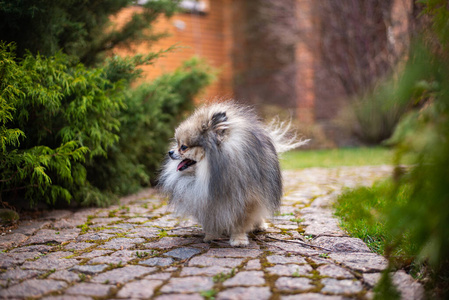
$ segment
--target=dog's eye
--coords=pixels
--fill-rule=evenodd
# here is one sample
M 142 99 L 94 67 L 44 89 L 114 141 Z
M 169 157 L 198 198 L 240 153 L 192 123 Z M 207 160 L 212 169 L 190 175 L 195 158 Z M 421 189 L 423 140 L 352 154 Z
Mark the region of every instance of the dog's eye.
M 183 151 L 187 150 L 189 148 L 187 146 L 183 145 L 181 145 L 180 150 Z

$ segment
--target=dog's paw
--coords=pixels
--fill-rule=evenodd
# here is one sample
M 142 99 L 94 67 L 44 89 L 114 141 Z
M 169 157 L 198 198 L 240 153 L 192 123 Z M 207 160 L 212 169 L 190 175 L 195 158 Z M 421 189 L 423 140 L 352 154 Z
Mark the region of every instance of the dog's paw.
M 246 246 L 250 243 L 246 234 L 239 234 L 237 235 L 232 235 L 230 239 L 230 245 L 234 247 L 241 247 Z
M 214 235 L 208 234 L 206 233 L 204 238 L 203 241 L 209 243 L 215 239 L 216 239 L 216 236 Z
M 267 230 L 268 226 L 269 225 L 265 222 L 262 222 L 260 223 L 255 226 L 253 231 L 256 232 L 262 232 Z

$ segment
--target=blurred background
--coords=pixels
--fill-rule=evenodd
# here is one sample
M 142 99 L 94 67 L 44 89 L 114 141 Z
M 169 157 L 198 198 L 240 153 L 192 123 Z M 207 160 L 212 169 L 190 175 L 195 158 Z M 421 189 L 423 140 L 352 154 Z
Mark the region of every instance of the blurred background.
M 140 80 L 151 80 L 165 72 L 174 70 L 185 60 L 193 56 L 201 57 L 217 70 L 217 78 L 196 101 L 233 98 L 257 107 L 261 114 L 268 118 L 278 114 L 285 118 L 293 117 L 305 135 L 313 137 L 310 148 L 324 148 L 365 144 L 377 144 L 389 136 L 401 112 L 386 117 L 386 112 L 376 111 L 383 116 L 354 115 L 353 103 L 373 89 L 379 80 L 391 75 L 398 63 L 407 57 L 411 36 L 415 29 L 420 8 L 411 0 L 314 1 L 310 0 L 254 0 L 250 1 L 232 0 L 184 0 L 179 3 L 183 10 L 169 18 L 161 17 L 155 22 L 153 31 L 169 35 L 154 43 L 140 43 L 131 48 L 113 50 L 120 55 L 157 51 L 175 45 L 180 47 L 168 55 L 157 60 L 155 64 L 143 67 L 144 77 Z M 142 8 L 137 5 L 120 11 L 113 20 L 119 24 L 126 22 Z M 362 127 L 375 124 L 361 124 L 356 120 L 376 117 L 390 118 L 385 122 L 375 125 L 383 127 L 374 132 Z M 140 0 L 137 4 L 144 4 L 149 1 Z
M 428 299 L 449 299 L 449 5 L 447 0 L 92 0 L 0 0 L 0 206 L 11 209 L 5 213 L 0 209 L 1 232 L 17 225 L 17 211 L 73 206 L 106 206 L 119 201 L 120 197 L 157 184 L 157 175 L 176 126 L 201 102 L 233 98 L 240 102 L 253 105 L 266 120 L 276 115 L 294 122 L 301 134 L 310 139 L 309 151 L 287 152 L 282 162 L 283 169 L 395 164 L 391 178 L 367 188 L 356 189 L 338 198 L 337 210 L 348 233 L 363 239 L 372 249 L 386 256 L 390 263 L 384 277 L 388 278 L 390 269 L 403 268 L 426 285 Z M 389 280 L 382 280 L 378 299 L 393 299 Z
M 297 167 L 392 163 L 392 153 L 384 148 L 365 151 L 358 146 L 386 146 L 397 149 L 396 164 L 405 153 L 416 154 L 443 145 L 446 130 L 439 125 L 444 124 L 448 50 L 448 3 L 443 0 L 347 0 L 343 1 L 325 0 L 98 0 L 90 1 L 26 0 L 0 1 L 0 71 L 1 179 L 2 197 L 13 202 L 26 198 L 32 204 L 43 202 L 52 204 L 73 200 L 88 205 L 106 205 L 118 196 L 134 192 L 143 186 L 154 185 L 174 128 L 200 103 L 233 98 L 242 103 L 253 105 L 266 120 L 278 115 L 283 119 L 291 119 L 302 136 L 310 138 L 309 149 L 343 149 L 346 157 L 340 161 L 328 151 L 305 160 L 303 155 L 287 154 L 288 165 Z M 360 153 L 361 161 L 353 158 Z M 310 165 L 300 164 L 311 159 Z

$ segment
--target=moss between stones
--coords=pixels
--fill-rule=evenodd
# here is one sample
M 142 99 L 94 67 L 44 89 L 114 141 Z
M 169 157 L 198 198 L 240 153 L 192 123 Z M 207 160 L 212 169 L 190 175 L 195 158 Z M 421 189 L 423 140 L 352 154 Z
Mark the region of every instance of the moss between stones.
M 86 265 L 89 261 L 91 259 L 87 258 L 85 258 L 81 259 L 78 263 L 78 265 Z
M 298 227 L 296 231 L 300 234 L 304 235 L 303 234 L 305 233 L 305 230 L 303 226 L 299 225 L 298 226 Z
M 291 234 L 288 229 L 279 228 L 275 227 L 281 231 L 280 234 L 285 235 L 291 236 Z
M 313 261 L 313 260 L 308 257 L 305 257 L 306 262 L 314 269 L 312 270 L 315 270 L 321 265 L 323 264 L 318 264 Z
M 56 270 L 54 269 L 52 269 L 43 274 L 39 276 L 38 275 L 38 279 L 45 279 L 52 274 L 55 273 Z
M 201 290 L 200 295 L 203 297 L 208 300 L 212 300 L 215 299 L 215 296 L 219 291 L 215 289 L 211 289 L 206 291 L 202 291 Z
M 227 273 L 223 272 L 217 274 L 212 277 L 214 283 L 218 283 L 226 281 L 226 280 L 231 278 L 235 276 L 236 272 L 234 267 L 233 269 L 232 267 L 231 272 Z
M 273 252 L 269 251 L 264 251 L 260 257 L 259 258 L 260 263 L 264 274 L 264 278 L 266 283 L 266 285 L 264 285 L 269 287 L 272 293 L 272 295 L 270 299 L 276 300 L 280 298 L 279 294 L 276 290 L 275 285 L 276 280 L 280 277 L 278 275 L 269 273 L 266 269 L 266 268 L 271 267 L 276 265 L 267 261 L 267 256 L 273 255 Z

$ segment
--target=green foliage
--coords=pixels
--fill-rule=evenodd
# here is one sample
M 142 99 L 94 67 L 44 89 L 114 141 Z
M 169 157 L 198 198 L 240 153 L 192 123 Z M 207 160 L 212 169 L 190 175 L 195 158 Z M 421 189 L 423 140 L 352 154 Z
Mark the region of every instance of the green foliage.
M 449 295 L 449 209 L 449 54 L 449 41 L 448 26 L 449 14 L 446 1 L 440 0 L 419 1 L 425 4 L 424 15 L 430 18 L 430 26 L 424 30 L 423 35 L 413 46 L 409 59 L 402 75 L 392 91 L 398 103 L 414 108 L 402 119 L 388 143 L 396 148 L 396 162 L 401 163 L 403 156 L 411 153 L 415 160 L 410 172 L 395 182 L 386 194 L 381 191 L 374 192 L 372 198 L 385 198 L 387 208 L 376 216 L 366 203 L 367 214 L 361 213 L 359 218 L 385 220 L 384 228 L 386 233 L 385 253 L 390 260 L 390 268 L 407 257 L 411 258 L 407 264 L 418 266 L 425 265 L 427 279 L 427 287 L 433 289 L 428 296 L 433 299 L 437 298 L 446 299 Z M 384 288 L 379 287 L 379 298 L 385 299 L 385 295 L 389 293 L 388 279 L 385 275 Z
M 290 219 L 291 222 L 295 222 L 300 223 L 304 222 L 304 219 L 302 218 L 294 218 Z
M 167 231 L 164 229 L 160 229 L 158 234 L 159 238 L 167 237 L 168 235 Z
M 416 2 L 425 5 L 420 17 L 429 18 L 430 21 L 424 20 L 423 23 L 430 22 L 428 26 L 423 26 L 419 42 L 415 40 L 409 53 L 410 57 L 405 70 L 402 71 L 396 79 L 386 78 L 372 92 L 358 99 L 351 104 L 352 114 L 352 130 L 360 140 L 368 144 L 378 144 L 390 138 L 401 120 L 405 114 L 420 106 L 437 90 L 445 75 L 438 71 L 441 74 L 435 74 L 436 70 L 444 68 L 449 58 L 449 11 L 447 7 L 447 1 L 441 0 L 424 0 Z
M 381 84 L 376 88 L 374 93 L 370 93 L 354 101 L 350 104 L 353 115 L 352 120 L 353 125 L 352 130 L 356 137 L 363 142 L 370 145 L 377 145 L 391 136 L 400 119 L 408 109 L 407 103 L 398 102 L 393 92 L 394 81 L 389 81 Z
M 208 300 L 214 300 L 216 295 L 218 292 L 217 290 L 211 289 L 209 290 L 202 291 L 201 290 L 200 295 L 203 297 Z
M 46 56 L 54 55 L 61 50 L 70 55 L 78 57 L 86 65 L 92 65 L 104 59 L 104 55 L 115 46 L 125 46 L 130 42 L 153 41 L 163 36 L 152 34 L 151 26 L 159 15 L 171 16 L 177 9 L 178 0 L 167 0 L 149 1 L 144 5 L 135 10 L 130 20 L 121 26 L 111 26 L 111 16 L 116 14 L 123 8 L 135 4 L 135 0 L 67 0 L 63 1 L 55 0 L 39 1 L 41 0 L 10 1 L 0 0 L 0 31 L 2 35 L 2 40 L 8 42 L 16 42 L 18 46 L 18 55 L 23 56 L 28 50 L 35 54 L 39 53 Z
M 449 59 L 447 52 L 449 45 L 449 38 L 447 26 L 449 14 L 446 1 L 425 1 L 426 6 L 425 13 L 431 17 L 433 36 L 426 35 L 422 42 L 416 45 L 407 69 L 408 75 L 405 81 L 398 87 L 398 93 L 402 100 L 421 104 L 422 108 L 412 112 L 403 120 L 390 141 L 397 148 L 398 162 L 405 153 L 412 153 L 416 155 L 416 164 L 409 176 L 405 178 L 406 182 L 412 189 L 406 205 L 400 206 L 394 206 L 388 214 L 391 231 L 396 239 L 392 246 L 400 244 L 401 231 L 407 230 L 410 234 L 410 239 L 417 245 L 413 253 L 419 262 L 428 262 L 434 281 L 439 287 L 443 298 L 449 296 L 449 245 L 449 184 Z
M 176 125 L 185 112 L 193 107 L 193 97 L 205 86 L 210 83 L 212 77 L 209 69 L 203 61 L 195 58 L 184 63 L 182 67 L 172 73 L 166 74 L 150 83 L 146 83 L 127 93 L 124 101 L 127 108 L 120 116 L 121 128 L 119 135 L 120 139 L 118 143 L 109 148 L 107 157 L 97 159 L 88 169 L 88 179 L 102 189 L 118 194 L 127 194 L 135 191 L 142 186 L 146 186 L 156 178 L 156 174 L 168 148 L 168 143 L 173 134 Z
M 101 69 L 88 70 L 81 64 L 72 65 L 70 59 L 61 53 L 49 58 L 27 54 L 19 64 L 14 59 L 13 46 L 2 43 L 0 47 L 0 72 L 2 76 L 0 83 L 0 132 L 1 142 L 0 165 L 0 183 L 3 197 L 10 197 L 18 192 L 24 192 L 25 197 L 33 204 L 42 201 L 54 204 L 58 199 L 69 201 L 74 198 L 90 202 L 105 203 L 105 196 L 86 181 L 85 162 L 101 155 L 105 155 L 108 147 L 118 140 L 117 132 L 119 127 L 119 121 L 116 116 L 123 107 L 122 85 L 109 82 Z
M 19 217 L 18 213 L 13 210 L 9 209 L 0 209 L 0 226 L 9 226 L 14 224 L 18 221 L 20 217 Z
M 152 24 L 160 15 L 171 16 L 177 10 L 178 0 L 149 1 L 145 4 L 133 7 L 129 20 L 119 24 L 111 24 L 112 17 L 124 7 L 137 4 L 135 0 L 95 0 L 41 1 L 37 0 L 11 1 L 0 1 L 0 31 L 3 41 L 0 48 L 0 197 L 11 203 L 24 197 L 32 204 L 42 201 L 52 204 L 74 200 L 84 205 L 107 205 L 119 194 L 126 194 L 148 184 L 152 180 L 165 152 L 175 124 L 192 105 L 193 98 L 212 78 L 207 67 L 197 59 L 190 60 L 179 70 L 171 74 L 167 74 L 154 81 L 132 89 L 131 85 L 141 74 L 139 66 L 152 63 L 160 56 L 170 51 L 173 47 L 154 53 L 123 58 L 116 56 L 108 56 L 114 47 L 154 41 L 165 35 L 152 33 Z M 14 40 L 14 46 L 6 43 Z
M 217 274 L 212 277 L 214 283 L 216 283 L 223 282 L 232 277 L 235 275 L 235 268 L 232 268 L 231 272 L 227 273 L 222 272 Z
M 385 254 L 386 246 L 392 241 L 392 237 L 386 224 L 387 218 L 386 216 L 390 210 L 393 204 L 403 206 L 407 201 L 410 191 L 407 185 L 401 186 L 399 191 L 396 190 L 397 186 L 392 180 L 386 180 L 375 184 L 371 187 L 361 187 L 351 190 L 346 190 L 337 200 L 335 204 L 336 215 L 340 217 L 342 227 L 349 232 L 353 236 L 362 239 L 368 246 L 373 251 L 380 254 Z M 411 254 L 410 248 L 412 247 L 410 240 L 403 240 L 401 249 L 398 249 L 397 253 L 403 259 L 407 259 Z M 395 200 L 391 200 L 394 196 Z M 404 237 L 409 237 L 405 234 Z
M 374 300 L 397 300 L 401 299 L 401 295 L 392 282 L 391 273 L 392 270 L 389 268 L 385 271 L 384 271 L 377 285 L 374 290 L 375 294 L 374 296 Z

